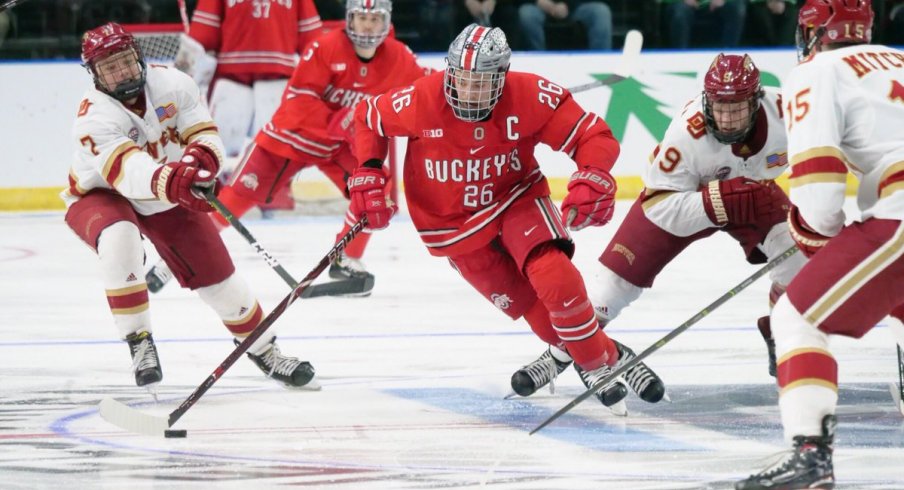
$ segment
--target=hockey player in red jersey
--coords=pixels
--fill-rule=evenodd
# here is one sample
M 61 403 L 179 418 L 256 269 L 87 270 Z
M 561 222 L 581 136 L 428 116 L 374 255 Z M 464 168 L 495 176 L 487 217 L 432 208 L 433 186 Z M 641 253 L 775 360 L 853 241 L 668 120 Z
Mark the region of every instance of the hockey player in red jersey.
M 459 34 L 449 47 L 446 72 L 433 74 L 407 86 L 370 99 L 356 109 L 356 150 L 360 165 L 349 180 L 352 215 L 367 216 L 370 228 L 384 228 L 395 210 L 382 196 L 386 178 L 380 162 L 390 136 L 409 137 L 404 167 L 405 194 L 413 223 L 431 254 L 446 258 L 479 293 L 513 319 L 524 317 L 538 338 L 565 351 L 557 358 L 550 355 L 516 373 L 511 382 L 516 393 L 526 397 L 574 363 L 587 387 L 606 377 L 617 364 L 633 357 L 631 350 L 612 340 L 600 329 L 579 273 L 570 260 L 574 247 L 559 213 L 550 199 L 548 184 L 534 156 L 535 146 L 541 142 L 572 157 L 579 167 L 572 177 L 563 207 L 574 226 L 605 225 L 612 216 L 616 184 L 609 172 L 618 157 L 619 146 L 607 124 L 595 114 L 584 111 L 564 88 L 536 75 L 509 71 L 510 49 L 502 30 L 472 24 Z M 624 399 L 628 391 L 621 381 L 603 387 L 595 394 L 605 406 L 613 406 Z M 655 379 L 644 395 L 654 402 L 665 392 L 660 380 L 649 372 Z
M 162 380 L 162 369 L 151 332 L 148 291 L 141 273 L 144 256 L 142 235 L 148 238 L 172 269 L 180 284 L 193 290 L 212 308 L 237 340 L 245 337 L 261 322 L 263 311 L 243 280 L 239 278 L 217 230 L 205 213 L 212 210 L 198 189 L 211 188 L 223 159 L 223 144 L 206 107 L 202 103 L 197 85 L 184 73 L 158 65 L 146 67 L 134 37 L 117 24 L 109 23 L 87 32 L 82 39 L 82 60 L 95 81 L 80 104 L 73 130 L 76 154 L 69 176 L 69 185 L 62 196 L 68 207 L 65 222 L 98 255 L 107 301 L 120 334 L 129 344 L 137 386 L 152 386 Z M 313 386 L 314 368 L 308 363 L 281 354 L 272 333 L 267 332 L 248 349 L 248 355 L 265 374 L 293 386 Z
M 328 33 L 307 46 L 291 79 L 282 103 L 272 119 L 261 131 L 237 169 L 232 181 L 220 194 L 220 199 L 236 216 L 240 216 L 257 203 L 268 202 L 275 193 L 288 186 L 293 175 L 303 168 L 315 165 L 331 179 L 344 193 L 347 174 L 356 166 L 351 150 L 354 128 L 351 123 L 352 108 L 361 101 L 392 88 L 409 84 L 425 74 L 425 69 L 419 66 L 412 52 L 401 42 L 389 36 L 392 3 L 388 0 L 348 0 L 346 28 Z M 359 260 L 369 239 L 369 234 L 362 234 L 351 243 L 330 269 L 329 274 L 333 279 L 358 279 L 359 289 L 348 291 L 348 295 L 368 295 L 373 287 L 373 276 L 366 271 Z M 345 226 L 338 236 L 343 236 L 353 222 L 346 220 Z M 225 220 L 217 215 L 220 226 L 226 226 Z
M 793 446 L 786 456 L 764 470 L 736 484 L 739 490 L 834 488 L 833 451 L 839 368 L 829 349 L 829 334 L 861 338 L 888 314 L 888 322 L 899 343 L 904 343 L 901 333 L 904 305 L 904 138 L 904 51 L 870 43 L 874 14 L 869 0 L 807 0 L 798 12 L 798 47 L 802 62 L 790 72 L 782 87 L 791 166 L 788 226 L 801 251 L 812 258 L 795 277 L 771 314 L 778 366 L 779 405 L 785 438 Z M 858 219 L 847 224 L 844 209 L 847 173 L 856 175 Z
M 312 0 L 272 2 L 219 0 L 200 0 L 193 14 L 189 34 L 183 34 L 175 62 L 176 67 L 192 76 L 204 91 L 210 85 L 208 106 L 224 143 L 226 155 L 234 161 L 242 152 L 248 142 L 274 114 L 303 47 L 319 35 L 322 25 Z M 151 293 L 160 290 L 173 275 L 162 259 L 147 272 L 146 279 Z M 285 207 L 285 201 L 292 202 L 287 188 L 274 206 Z M 222 178 L 231 173 L 232 168 L 225 168 Z

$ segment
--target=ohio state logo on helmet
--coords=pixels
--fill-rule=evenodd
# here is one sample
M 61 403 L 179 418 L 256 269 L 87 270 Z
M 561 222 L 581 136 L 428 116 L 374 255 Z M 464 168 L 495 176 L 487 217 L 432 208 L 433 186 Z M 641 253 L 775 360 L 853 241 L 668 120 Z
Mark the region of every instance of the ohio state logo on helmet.
M 799 58 L 803 59 L 809 56 L 817 45 L 836 44 L 862 44 L 871 42 L 871 31 L 874 15 L 870 0 L 807 0 L 799 10 L 797 40 Z
M 127 100 L 135 97 L 142 91 L 146 77 L 146 67 L 138 44 L 133 36 L 120 25 L 114 22 L 110 22 L 94 29 L 88 31 L 82 36 L 81 55 L 83 64 L 92 76 L 97 89 L 119 100 Z M 135 63 L 139 66 L 136 78 L 124 80 L 111 87 L 104 83 L 98 70 L 98 64 L 102 62 L 109 57 L 128 50 L 133 54 Z
M 389 0 L 347 0 L 346 5 L 346 24 L 345 29 L 346 33 L 354 45 L 362 49 L 374 48 L 378 46 L 385 40 L 389 33 L 391 22 L 392 2 Z M 371 33 L 365 32 L 358 32 L 355 28 L 354 20 L 356 15 L 362 15 L 364 14 L 377 14 L 383 16 L 383 24 L 379 31 Z
M 471 24 L 462 31 L 450 45 L 447 56 L 447 66 L 444 81 L 445 98 L 459 119 L 470 122 L 480 121 L 489 115 L 502 93 L 506 74 L 510 65 L 511 51 L 504 33 L 500 28 L 492 28 Z
M 720 53 L 713 61 L 704 78 L 703 103 L 704 120 L 708 132 L 722 143 L 731 144 L 744 140 L 753 128 L 763 93 L 760 80 L 760 72 L 749 55 L 727 55 Z

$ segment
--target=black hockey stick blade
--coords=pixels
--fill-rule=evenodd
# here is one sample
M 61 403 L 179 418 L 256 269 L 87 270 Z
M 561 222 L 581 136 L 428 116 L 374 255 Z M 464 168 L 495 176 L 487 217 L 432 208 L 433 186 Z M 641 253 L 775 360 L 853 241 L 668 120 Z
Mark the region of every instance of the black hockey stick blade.
M 375 280 L 373 275 L 368 275 L 364 277 L 356 277 L 329 282 L 310 286 L 301 295 L 302 298 L 313 298 L 327 296 L 343 296 L 347 297 L 362 296 L 366 296 L 370 294 L 374 286 Z
M 700 311 L 688 320 L 674 329 L 638 355 L 620 367 L 611 372 L 608 376 L 594 384 L 583 393 L 549 417 L 528 434 L 532 435 L 545 427 L 591 396 L 598 390 L 610 383 L 641 362 L 647 357 L 659 349 L 720 306 L 741 292 L 751 284 L 774 268 L 786 259 L 798 252 L 797 246 L 793 246 L 774 259 Z
M 639 64 L 640 53 L 643 45 L 643 36 L 641 32 L 637 30 L 631 30 L 626 35 L 621 58 L 619 64 L 611 75 L 604 79 L 573 87 L 567 89 L 572 93 L 578 93 L 599 87 L 612 85 L 629 78 L 634 75 L 637 71 Z
M 100 402 L 99 408 L 100 416 L 107 421 L 128 431 L 154 436 L 165 437 L 165 431 L 176 423 L 225 373 L 248 349 L 256 341 L 260 338 L 304 291 L 342 252 L 345 248 L 368 224 L 365 216 L 353 225 L 349 231 L 338 241 L 300 283 L 294 286 L 292 290 L 258 325 L 182 403 L 165 418 L 144 413 L 112 398 L 106 398 Z
M 901 346 L 897 344 L 898 375 L 899 375 L 897 385 L 893 382 L 889 384 L 889 389 L 897 410 L 904 416 L 904 353 Z

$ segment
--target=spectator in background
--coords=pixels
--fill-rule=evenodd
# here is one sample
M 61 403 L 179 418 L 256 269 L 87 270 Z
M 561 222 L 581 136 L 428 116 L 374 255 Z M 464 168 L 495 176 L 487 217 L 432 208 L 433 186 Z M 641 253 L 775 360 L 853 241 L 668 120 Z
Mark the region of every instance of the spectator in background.
M 317 12 L 322 20 L 345 20 L 345 4 L 344 0 L 314 0 Z
M 2 11 L 0 14 L 0 46 L 2 46 L 3 42 L 6 38 L 10 27 L 11 21 L 9 13 L 6 11 Z
M 420 5 L 418 9 L 419 40 L 410 42 L 411 48 L 417 51 L 444 51 L 455 34 L 454 13 L 455 6 L 453 0 L 420 0 Z
M 456 5 L 457 13 L 456 29 L 460 30 L 472 23 L 487 27 L 500 27 L 505 33 L 518 34 L 518 12 L 515 0 L 458 0 Z M 513 35 L 508 35 L 509 45 L 516 49 L 520 47 L 520 43 L 515 40 Z
M 798 11 L 795 0 L 749 0 L 749 26 L 748 37 L 750 45 L 778 46 L 787 45 L 794 45 Z
M 612 46 L 612 13 L 608 5 L 599 1 L 575 0 L 562 1 L 552 0 L 522 0 L 518 13 L 525 48 L 529 50 L 546 50 L 546 43 L 544 27 L 548 18 L 560 20 L 566 19 L 580 23 L 587 29 L 588 48 L 594 50 L 610 50 Z
M 887 33 L 885 43 L 888 44 L 900 45 L 904 44 L 904 1 L 899 0 L 896 5 L 890 7 L 888 18 L 888 27 L 885 32 Z
M 697 20 L 703 18 L 707 19 L 720 28 L 709 31 L 719 36 L 716 42 L 718 47 L 734 47 L 740 44 L 746 12 L 746 0 L 660 0 L 663 5 L 666 21 L 669 25 L 669 38 L 671 47 L 681 49 L 688 48 L 691 43 L 692 31 Z

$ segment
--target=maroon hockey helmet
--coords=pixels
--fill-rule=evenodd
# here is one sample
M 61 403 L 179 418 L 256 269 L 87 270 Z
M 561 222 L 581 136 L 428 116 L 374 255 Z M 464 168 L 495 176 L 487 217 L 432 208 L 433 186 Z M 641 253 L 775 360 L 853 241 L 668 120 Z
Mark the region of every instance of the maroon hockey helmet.
M 749 55 L 728 55 L 720 53 L 713 61 L 704 78 L 703 103 L 704 120 L 708 131 L 721 143 L 730 144 L 742 141 L 750 132 L 754 125 L 763 94 L 759 72 Z
M 835 43 L 844 44 L 862 44 L 871 42 L 871 31 L 874 15 L 870 0 L 807 0 L 799 10 L 798 21 L 797 42 L 799 59 L 804 59 L 810 55 L 818 44 L 822 45 Z
M 81 56 L 83 64 L 92 76 L 97 89 L 119 100 L 126 100 L 136 97 L 143 89 L 146 77 L 146 66 L 141 54 L 140 48 L 134 37 L 120 25 L 115 22 L 111 22 L 86 32 L 82 38 Z M 115 87 L 108 87 L 103 82 L 97 68 L 98 63 L 113 55 L 125 51 L 132 51 L 139 68 L 137 77 L 119 82 Z

